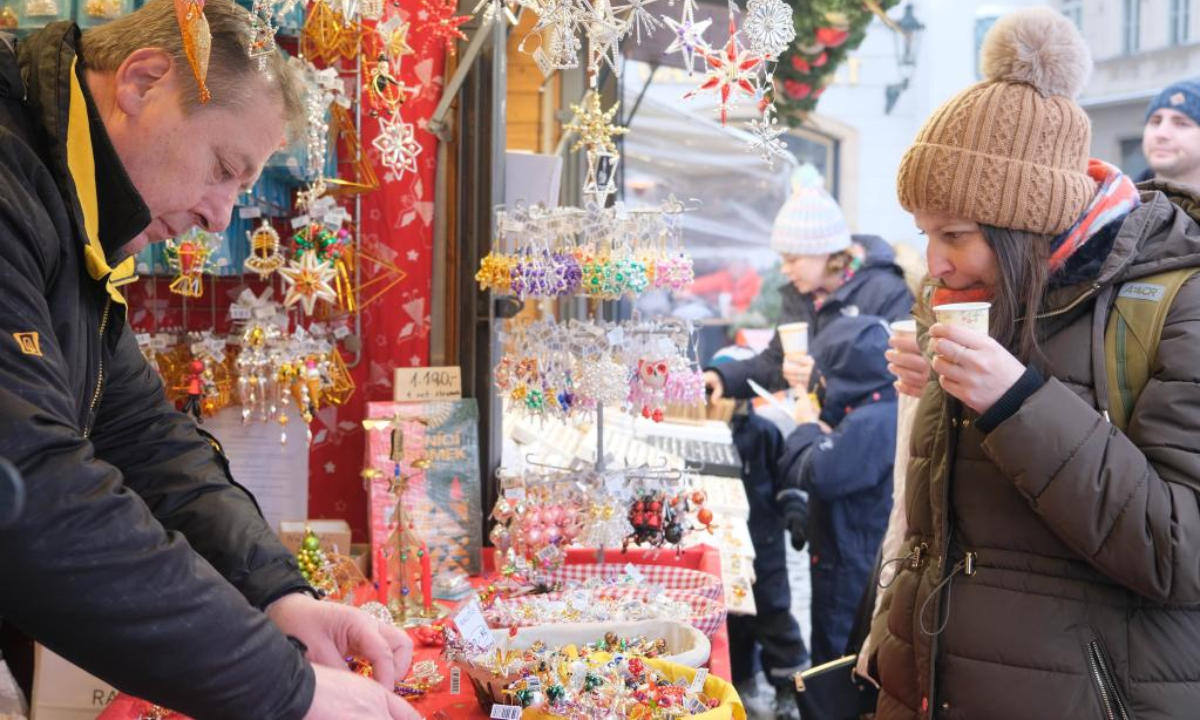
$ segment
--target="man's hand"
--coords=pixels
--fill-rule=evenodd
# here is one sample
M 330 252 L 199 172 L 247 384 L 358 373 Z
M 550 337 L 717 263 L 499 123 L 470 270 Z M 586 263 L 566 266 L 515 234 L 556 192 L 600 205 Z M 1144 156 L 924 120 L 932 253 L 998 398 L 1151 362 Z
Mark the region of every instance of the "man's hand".
M 349 718 L 356 720 L 420 720 L 421 716 L 406 702 L 388 689 L 348 671 L 313 665 L 316 676 L 316 688 L 312 705 L 303 720 L 345 720 Z
M 890 348 L 885 355 L 889 361 L 888 370 L 899 379 L 894 385 L 900 393 L 919 398 L 929 378 L 930 365 L 921 352 L 915 337 L 896 335 L 889 340 Z
M 710 389 L 710 403 L 714 403 L 722 399 L 724 391 L 723 382 L 721 375 L 714 371 L 709 370 L 704 372 L 703 376 L 706 388 Z
M 390 691 L 396 682 L 406 676 L 411 663 L 413 644 L 407 633 L 391 625 L 383 624 L 357 609 L 340 604 L 320 602 L 307 595 L 297 593 L 287 595 L 267 607 L 267 615 L 284 633 L 298 639 L 308 647 L 308 659 L 315 664 L 341 669 L 346 669 L 346 656 L 357 656 L 369 661 L 373 665 L 375 681 Z
M 810 383 L 815 362 L 810 355 L 805 354 L 785 358 L 782 365 L 782 373 L 789 386 L 800 392 L 807 393 Z

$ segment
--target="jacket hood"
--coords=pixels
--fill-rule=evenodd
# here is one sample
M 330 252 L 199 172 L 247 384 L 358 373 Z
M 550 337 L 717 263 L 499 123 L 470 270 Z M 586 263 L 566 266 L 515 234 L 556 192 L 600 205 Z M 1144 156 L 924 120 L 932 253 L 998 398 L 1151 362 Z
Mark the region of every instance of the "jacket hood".
M 894 377 L 888 370 L 885 354 L 888 348 L 889 331 L 883 318 L 864 315 L 840 318 L 829 324 L 813 341 L 813 356 L 825 382 L 822 420 L 834 426 L 851 410 L 869 401 L 887 400 L 895 397 Z

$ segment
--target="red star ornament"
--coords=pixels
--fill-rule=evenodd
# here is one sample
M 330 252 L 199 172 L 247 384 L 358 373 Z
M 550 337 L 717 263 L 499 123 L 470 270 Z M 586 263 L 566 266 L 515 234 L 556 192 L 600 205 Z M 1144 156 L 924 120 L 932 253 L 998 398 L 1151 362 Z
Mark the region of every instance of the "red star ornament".
M 427 49 L 430 44 L 439 40 L 444 41 L 447 53 L 453 56 L 456 51 L 455 40 L 467 41 L 468 37 L 460 30 L 460 26 L 470 20 L 470 16 L 455 16 L 457 5 L 456 0 L 423 0 L 422 4 L 423 8 L 421 15 L 425 15 L 423 29 L 425 33 L 424 47 Z
M 700 50 L 708 65 L 705 80 L 697 90 L 688 93 L 685 97 L 693 97 L 697 92 L 715 90 L 720 94 L 719 111 L 721 125 L 726 125 L 729 108 L 734 104 L 729 101 L 735 89 L 748 96 L 753 97 L 757 94 L 754 82 L 756 71 L 763 61 L 762 56 L 747 50 L 741 46 L 737 39 L 737 28 L 734 19 L 730 17 L 730 35 L 724 47 L 718 52 Z

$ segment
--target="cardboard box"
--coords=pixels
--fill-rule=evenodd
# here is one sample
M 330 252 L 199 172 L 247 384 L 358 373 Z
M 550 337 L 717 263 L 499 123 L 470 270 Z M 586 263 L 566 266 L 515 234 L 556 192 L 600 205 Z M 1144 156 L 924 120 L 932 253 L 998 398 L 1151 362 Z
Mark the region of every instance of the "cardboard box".
M 38 644 L 35 649 L 35 670 L 31 708 L 31 720 L 94 720 L 116 696 L 117 690 Z
M 322 550 L 348 556 L 351 552 L 351 530 L 349 524 L 344 520 L 319 519 L 311 520 L 281 521 L 279 534 L 283 544 L 294 554 L 299 551 L 307 528 L 311 528 L 319 537 Z

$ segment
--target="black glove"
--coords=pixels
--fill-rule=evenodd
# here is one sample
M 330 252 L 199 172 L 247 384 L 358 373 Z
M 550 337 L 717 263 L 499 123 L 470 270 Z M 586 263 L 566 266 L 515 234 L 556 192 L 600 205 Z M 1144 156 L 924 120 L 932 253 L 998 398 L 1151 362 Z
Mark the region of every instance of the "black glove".
M 792 547 L 797 551 L 802 551 L 807 543 L 806 524 L 806 518 L 798 515 L 794 515 L 788 518 L 788 527 L 790 534 Z

